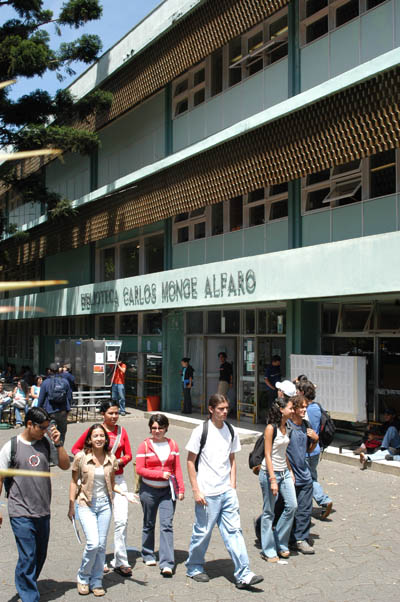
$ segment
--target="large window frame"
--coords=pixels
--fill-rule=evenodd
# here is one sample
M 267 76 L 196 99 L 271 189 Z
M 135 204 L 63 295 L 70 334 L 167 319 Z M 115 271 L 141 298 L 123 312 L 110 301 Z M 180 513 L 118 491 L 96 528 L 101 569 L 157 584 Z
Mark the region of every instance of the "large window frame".
M 135 236 L 129 239 L 102 247 L 96 248 L 96 282 L 100 282 L 107 281 L 103 278 L 104 270 L 104 260 L 105 254 L 111 250 L 114 250 L 114 278 L 110 278 L 109 280 L 116 280 L 122 278 L 128 277 L 123 274 L 122 269 L 122 255 L 121 250 L 125 247 L 130 244 L 136 245 L 139 250 L 139 270 L 137 276 L 151 273 L 147 271 L 146 258 L 146 243 L 151 237 L 164 236 L 164 232 L 162 230 L 144 235 Z

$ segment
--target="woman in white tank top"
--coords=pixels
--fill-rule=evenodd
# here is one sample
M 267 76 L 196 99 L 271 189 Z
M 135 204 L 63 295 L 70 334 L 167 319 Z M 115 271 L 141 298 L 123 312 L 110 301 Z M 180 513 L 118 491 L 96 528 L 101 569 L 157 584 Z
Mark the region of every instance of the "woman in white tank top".
M 264 443 L 265 457 L 262 463 L 259 475 L 259 480 L 263 495 L 263 512 L 261 522 L 261 528 L 262 558 L 269 562 L 278 562 L 279 557 L 288 558 L 290 553 L 288 547 L 289 537 L 297 507 L 297 503 L 294 482 L 294 475 L 286 454 L 286 450 L 290 440 L 286 425 L 287 419 L 293 415 L 293 403 L 289 397 L 285 396 L 282 398 L 278 398 L 273 404 L 268 417 L 268 424 L 264 433 Z M 284 510 L 273 532 L 274 508 L 280 492 L 284 500 Z

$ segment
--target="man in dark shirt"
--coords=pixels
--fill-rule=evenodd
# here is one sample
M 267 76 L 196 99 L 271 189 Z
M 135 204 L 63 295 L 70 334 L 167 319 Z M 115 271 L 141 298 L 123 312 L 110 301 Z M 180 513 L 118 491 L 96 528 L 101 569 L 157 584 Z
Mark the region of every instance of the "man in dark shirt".
M 276 383 L 281 381 L 281 357 L 278 355 L 274 355 L 272 358 L 271 363 L 266 367 L 264 377 L 265 384 L 266 384 L 268 400 L 267 403 L 267 410 L 270 409 L 277 395 Z
M 232 364 L 227 361 L 227 354 L 224 352 L 219 352 L 218 356 L 220 363 L 218 388 L 217 393 L 226 397 L 229 389 L 233 386 L 233 371 Z
M 68 413 L 71 409 L 72 393 L 69 382 L 58 373 L 58 365 L 55 363 L 51 363 L 49 367 L 49 375 L 40 387 L 40 392 L 38 400 L 38 407 L 43 407 L 48 413 L 52 419 L 56 422 L 60 435 L 61 442 L 64 443 L 67 429 L 67 423 Z M 54 386 L 57 380 L 57 386 L 63 386 L 65 395 L 64 396 L 64 401 L 60 402 L 55 400 L 54 395 Z
M 49 537 L 51 493 L 51 478 L 33 477 L 17 474 L 13 478 L 9 488 L 8 503 L 8 511 L 12 529 L 16 540 L 19 556 L 15 574 L 15 583 L 20 599 L 25 602 L 38 602 L 40 597 L 37 585 L 37 581 L 46 558 Z M 14 440 L 15 448 L 13 453 L 13 443 L 11 439 L 0 449 L 0 470 L 5 470 L 11 467 L 31 472 L 49 472 L 50 461 L 64 470 L 68 470 L 70 466 L 69 457 L 60 440 L 60 432 L 52 426 L 49 433 L 49 414 L 42 408 L 30 408 L 25 417 L 25 430 Z M 0 475 L 0 494 L 3 486 L 4 477 Z M 0 513 L 0 527 L 3 521 Z

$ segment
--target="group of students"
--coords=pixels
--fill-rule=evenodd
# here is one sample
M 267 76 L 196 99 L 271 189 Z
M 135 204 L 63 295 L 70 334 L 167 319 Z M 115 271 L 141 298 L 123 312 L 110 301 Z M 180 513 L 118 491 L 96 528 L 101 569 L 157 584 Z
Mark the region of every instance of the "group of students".
M 125 578 L 133 573 L 128 561 L 126 541 L 129 503 L 138 502 L 137 496 L 129 491 L 124 476 L 124 468 L 132 459 L 131 445 L 125 428 L 118 425 L 119 407 L 115 401 L 109 400 L 101 405 L 103 421 L 93 425 L 83 433 L 73 446 L 72 476 L 69 491 L 68 517 L 74 521 L 78 518 L 87 539 L 77 577 L 77 588 L 80 595 L 92 593 L 97 597 L 105 595 L 103 576 L 112 569 Z M 306 408 L 305 398 L 315 396 L 315 387 L 304 378 L 293 396 L 289 396 L 283 387 L 271 409 L 265 433 L 265 457 L 260 468 L 259 476 L 263 499 L 263 510 L 260 520 L 262 558 L 272 563 L 288 557 L 291 542 L 300 551 L 307 552 L 312 503 L 316 483 L 309 475 L 317 468 L 308 468 L 306 456 L 317 449 L 318 433 L 304 419 Z M 214 394 L 209 401 L 209 419 L 194 429 L 186 448 L 188 452 L 187 468 L 195 503 L 195 518 L 186 566 L 187 576 L 200 583 L 210 581 L 203 564 L 213 529 L 216 524 L 234 564 L 235 585 L 240 589 L 250 589 L 264 578 L 252 573 L 241 528 L 236 483 L 236 466 L 235 455 L 241 448 L 237 432 L 226 420 L 230 406 L 222 394 Z M 173 534 L 173 519 L 177 500 L 183 500 L 185 494 L 178 444 L 167 436 L 168 418 L 162 414 L 153 414 L 149 421 L 149 436 L 139 444 L 136 456 L 136 472 L 140 479 L 139 498 L 143 510 L 142 559 L 147 566 L 156 566 L 154 525 L 158 513 L 160 525 L 159 566 L 162 577 L 173 577 L 175 565 Z M 39 488 L 37 479 L 16 475 L 11 486 L 9 496 L 9 514 L 19 553 L 15 577 L 18 592 L 23 602 L 38 602 L 37 580 L 45 559 L 49 534 L 50 502 L 50 478 L 46 488 Z M 0 450 L 0 470 L 9 466 L 32 470 L 48 470 L 50 461 L 66 470 L 71 466 L 58 431 L 43 408 L 30 408 L 25 417 L 25 430 L 18 436 L 14 453 L 10 441 Z M 107 535 L 112 515 L 114 514 L 114 556 L 109 567 L 105 561 Z M 283 506 L 279 519 L 274 518 L 278 494 L 282 494 Z M 323 516 L 327 517 L 333 506 L 329 500 L 323 508 Z M 21 535 L 21 519 L 26 529 L 29 522 L 29 534 Z M 311 403 L 308 407 L 309 421 L 312 413 Z M 36 460 L 31 462 L 33 449 Z M 4 482 L 0 477 L 0 491 Z
M 332 511 L 333 501 L 326 495 L 318 482 L 317 467 L 320 455 L 319 440 L 319 433 L 321 422 L 321 408 L 315 401 L 315 385 L 309 381 L 305 375 L 301 375 L 294 383 L 287 381 L 277 383 L 278 395 L 269 412 L 268 421 L 264 434 L 264 457 L 258 471 L 260 485 L 263 496 L 263 512 L 256 522 L 256 535 L 261 540 L 262 558 L 270 563 L 283 562 L 290 556 L 290 550 L 295 550 L 305 554 L 313 554 L 314 550 L 310 538 L 311 516 L 314 498 L 322 508 L 321 519 L 327 518 Z
M 10 406 L 14 409 L 15 415 L 15 423 L 17 428 L 23 425 L 23 421 L 21 413 L 22 411 L 26 412 L 27 408 L 37 406 L 40 389 L 43 380 L 41 376 L 37 376 L 34 380 L 34 383 L 29 388 L 23 379 L 18 379 L 11 389 L 12 390 L 6 390 L 3 382 L 0 382 L 0 423 L 3 416 L 3 411 Z

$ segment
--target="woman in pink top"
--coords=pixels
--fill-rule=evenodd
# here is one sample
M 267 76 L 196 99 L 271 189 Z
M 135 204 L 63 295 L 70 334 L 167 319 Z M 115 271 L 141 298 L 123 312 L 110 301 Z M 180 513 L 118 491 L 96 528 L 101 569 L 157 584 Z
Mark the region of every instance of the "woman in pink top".
M 110 442 L 110 449 L 117 459 L 119 467 L 115 474 L 115 482 L 123 492 L 128 491 L 123 472 L 125 467 L 132 459 L 132 452 L 128 436 L 125 428 L 117 425 L 119 414 L 119 408 L 118 403 L 112 400 L 106 400 L 101 405 L 100 410 L 104 418 L 103 425 L 108 435 Z M 132 576 L 132 569 L 128 561 L 126 546 L 127 527 L 128 517 L 128 502 L 127 498 L 119 494 L 115 494 L 113 507 L 114 515 L 114 557 L 110 564 L 121 576 Z M 84 448 L 84 444 L 89 429 L 87 429 L 76 442 L 72 448 L 72 453 L 75 455 Z M 104 571 L 107 572 L 110 570 L 105 564 Z
M 136 457 L 136 471 L 142 478 L 140 490 L 140 499 L 143 510 L 142 553 L 143 562 L 148 566 L 156 566 L 154 547 L 154 533 L 157 511 L 159 511 L 160 533 L 159 566 L 163 577 L 172 577 L 174 567 L 173 520 L 175 509 L 176 499 L 183 500 L 184 496 L 184 487 L 178 447 L 175 441 L 165 436 L 169 425 L 168 418 L 162 414 L 153 414 L 149 421 L 149 425 L 151 437 L 144 440 L 139 446 Z

